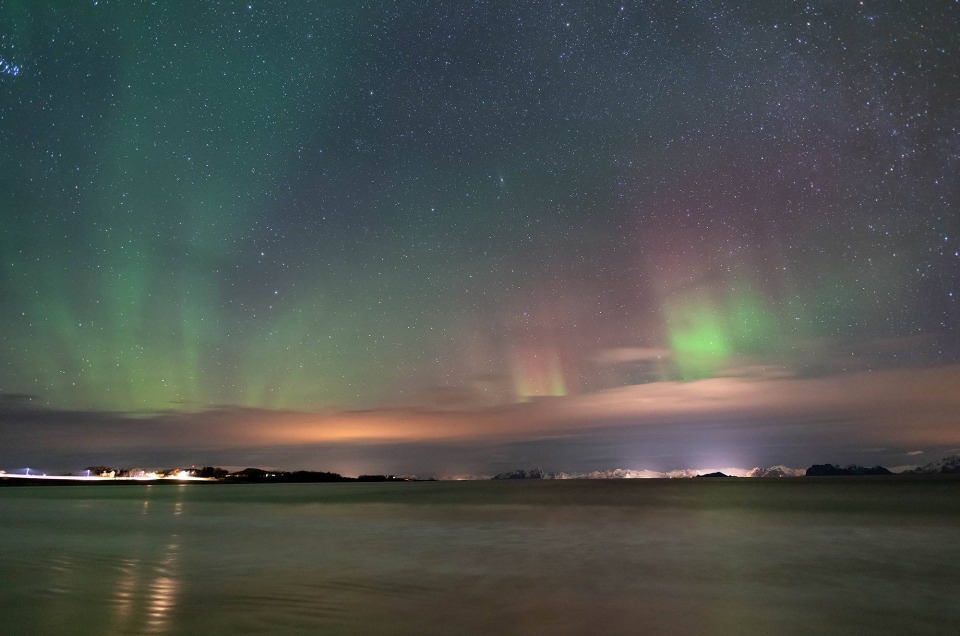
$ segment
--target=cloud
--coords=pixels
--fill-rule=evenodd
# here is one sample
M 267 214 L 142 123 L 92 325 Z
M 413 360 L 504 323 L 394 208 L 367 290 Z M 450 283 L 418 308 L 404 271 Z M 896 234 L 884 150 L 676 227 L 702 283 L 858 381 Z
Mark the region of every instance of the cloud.
M 662 382 L 498 407 L 457 408 L 457 398 L 444 403 L 440 409 L 401 408 L 335 412 L 285 411 L 222 406 L 200 411 L 173 411 L 158 413 L 122 413 L 51 410 L 16 400 L 0 403 L 0 469 L 55 457 L 84 456 L 93 461 L 105 453 L 143 465 L 151 456 L 203 458 L 275 449 L 337 448 L 374 449 L 385 458 L 384 448 L 456 448 L 478 461 L 468 448 L 523 447 L 523 457 L 550 456 L 558 469 L 588 468 L 586 458 L 597 464 L 627 465 L 656 457 L 703 457 L 705 461 L 744 465 L 812 461 L 853 461 L 865 449 L 885 448 L 890 455 L 918 454 L 907 449 L 947 449 L 960 443 L 960 365 L 800 378 L 752 380 L 730 377 L 684 383 Z M 428 454 L 411 453 L 424 463 Z

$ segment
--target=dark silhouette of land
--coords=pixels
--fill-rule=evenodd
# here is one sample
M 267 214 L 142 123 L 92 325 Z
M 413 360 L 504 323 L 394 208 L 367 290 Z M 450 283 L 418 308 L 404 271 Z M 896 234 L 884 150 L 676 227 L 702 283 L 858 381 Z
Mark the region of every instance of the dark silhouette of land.
M 277 483 L 281 484 L 300 483 L 389 482 L 404 481 L 426 481 L 417 477 L 371 474 L 349 477 L 334 472 L 301 470 L 289 471 L 249 467 L 235 472 L 212 466 L 167 469 L 149 472 L 139 468 L 119 469 L 98 465 L 86 467 L 79 475 L 45 476 L 0 473 L 0 486 L 57 485 L 95 485 L 144 483 L 155 484 L 212 483 Z M 874 477 L 897 476 L 907 477 L 922 476 L 960 475 L 960 455 L 953 455 L 916 468 L 895 473 L 882 466 L 867 467 L 856 465 L 815 464 L 809 467 L 802 476 L 809 477 Z M 561 474 L 545 472 L 538 467 L 528 470 L 520 469 L 495 475 L 492 480 L 548 480 L 561 478 Z M 799 472 L 778 466 L 770 469 L 758 468 L 752 470 L 750 477 L 773 477 L 800 478 Z M 725 478 L 730 476 L 720 472 L 692 476 L 700 478 Z M 430 477 L 428 481 L 435 481 L 437 477 Z

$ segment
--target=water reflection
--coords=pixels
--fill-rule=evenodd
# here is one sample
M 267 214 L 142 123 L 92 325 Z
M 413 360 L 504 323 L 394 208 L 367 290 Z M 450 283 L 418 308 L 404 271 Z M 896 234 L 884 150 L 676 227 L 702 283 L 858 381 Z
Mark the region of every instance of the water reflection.
M 144 558 L 129 558 L 122 561 L 114 595 L 114 622 L 120 632 L 142 631 L 143 633 L 160 634 L 170 632 L 172 615 L 176 607 L 180 558 L 180 542 L 175 523 L 165 541 L 159 554 L 149 554 L 160 538 L 153 536 L 154 527 L 164 527 L 174 518 L 182 517 L 184 509 L 185 486 L 176 487 L 172 509 L 166 506 L 151 506 L 151 496 L 157 494 L 152 488 L 148 489 L 140 511 L 142 527 L 138 528 L 136 544 L 137 552 L 149 552 Z
M 72 626 L 79 631 L 94 630 L 108 634 L 166 634 L 176 632 L 175 617 L 181 595 L 182 575 L 182 555 L 181 527 L 188 508 L 184 502 L 186 491 L 184 485 L 175 488 L 145 489 L 143 499 L 126 503 L 127 514 L 116 514 L 117 501 L 109 501 L 106 507 L 83 508 L 83 528 L 62 536 L 55 553 L 46 558 L 47 583 L 43 586 L 44 608 L 42 623 L 52 634 L 56 626 Z
M 122 558 L 119 567 L 119 573 L 117 581 L 113 588 L 113 594 L 110 600 L 114 610 L 115 624 L 122 625 L 127 623 L 130 619 L 134 604 L 136 600 L 136 587 L 137 575 L 140 565 L 139 559 L 133 558 Z
M 165 546 L 163 561 L 156 567 L 148 589 L 146 614 L 147 624 L 146 633 L 156 634 L 166 632 L 170 622 L 170 617 L 176 605 L 179 581 L 178 577 L 179 555 L 180 547 L 176 540 L 178 535 L 171 535 L 172 541 Z M 176 509 L 175 515 L 180 515 L 180 508 Z
M 960 562 L 960 544 L 952 540 L 958 527 L 957 482 L 894 482 L 893 487 L 866 482 L 821 482 L 653 480 L 649 483 L 500 484 L 492 482 L 457 484 L 458 504 L 436 502 L 453 488 L 450 484 L 410 484 L 423 490 L 389 491 L 392 497 L 429 497 L 430 505 L 369 502 L 371 488 L 318 487 L 199 487 L 82 491 L 0 491 L 0 545 L 8 546 L 0 570 L 12 583 L 0 597 L 0 634 L 393 633 L 522 634 L 589 633 L 754 634 L 793 633 L 799 624 L 816 633 L 954 633 L 958 623 L 955 598 L 960 579 L 941 564 Z

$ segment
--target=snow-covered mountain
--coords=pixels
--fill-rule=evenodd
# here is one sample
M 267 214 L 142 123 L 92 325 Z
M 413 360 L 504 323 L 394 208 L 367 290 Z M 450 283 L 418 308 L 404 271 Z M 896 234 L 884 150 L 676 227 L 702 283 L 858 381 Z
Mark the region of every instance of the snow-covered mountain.
M 960 474 L 960 455 L 952 455 L 930 463 L 924 466 L 916 468 L 903 474 Z
M 769 467 L 756 467 L 747 472 L 746 477 L 760 478 L 800 477 L 805 475 L 805 470 L 792 468 L 780 465 Z
M 659 479 L 682 478 L 692 478 L 711 473 L 720 472 L 728 476 L 747 476 L 748 471 L 739 468 L 701 469 L 684 469 L 669 471 L 640 470 L 620 468 L 587 472 L 567 472 L 549 473 L 544 477 L 555 479 L 635 479 L 652 478 Z
M 893 473 L 884 467 L 880 466 L 866 467 L 859 465 L 854 465 L 840 466 L 832 464 L 815 464 L 806 470 L 806 476 L 812 477 L 823 476 L 865 476 L 892 475 Z
M 494 479 L 641 479 L 648 478 L 660 479 L 689 478 L 720 473 L 726 476 L 752 478 L 773 478 L 814 476 L 891 475 L 895 473 L 882 466 L 867 467 L 858 465 L 815 464 L 806 469 L 793 468 L 783 465 L 746 469 L 733 467 L 696 469 L 684 469 L 665 471 L 619 468 L 581 472 L 545 472 L 537 468 L 529 470 L 517 470 L 510 473 L 500 473 Z M 920 467 L 912 467 L 900 473 L 906 475 L 960 474 L 960 454 L 947 457 Z M 456 479 L 490 479 L 490 476 L 458 476 Z

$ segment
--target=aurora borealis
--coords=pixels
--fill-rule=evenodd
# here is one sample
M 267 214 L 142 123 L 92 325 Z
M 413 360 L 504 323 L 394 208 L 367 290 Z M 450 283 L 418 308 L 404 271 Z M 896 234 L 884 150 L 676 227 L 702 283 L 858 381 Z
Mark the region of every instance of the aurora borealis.
M 284 448 L 309 464 L 309 443 L 326 444 L 317 467 L 337 469 L 334 442 L 376 444 L 408 472 L 433 467 L 422 448 L 404 465 L 402 448 L 454 438 L 466 448 L 486 430 L 525 446 L 501 461 L 536 461 L 536 439 L 611 429 L 618 443 L 567 443 L 555 462 L 589 466 L 632 459 L 614 449 L 642 445 L 649 410 L 704 426 L 711 410 L 657 407 L 710 386 L 749 391 L 755 401 L 723 406 L 726 423 L 750 411 L 774 431 L 734 459 L 755 463 L 777 458 L 780 434 L 803 421 L 794 395 L 788 425 L 776 399 L 808 385 L 812 413 L 858 428 L 847 447 L 810 433 L 796 458 L 881 446 L 889 456 L 960 447 L 960 416 L 951 411 L 960 347 L 960 10 L 957 2 L 628 2 L 606 3 L 385 2 L 11 2 L 0 4 L 0 282 L 0 467 L 36 462 L 45 446 L 94 453 L 84 440 L 90 422 L 115 423 L 109 438 L 126 439 L 117 461 L 146 462 L 162 446 L 174 462 L 179 439 L 191 449 Z M 881 386 L 914 386 L 900 397 L 917 430 L 872 441 L 873 408 L 822 398 L 824 387 L 868 384 L 873 373 Z M 674 446 L 695 444 L 677 423 Z M 629 405 L 609 415 L 611 395 Z M 724 434 L 718 429 L 706 437 L 722 447 Z

